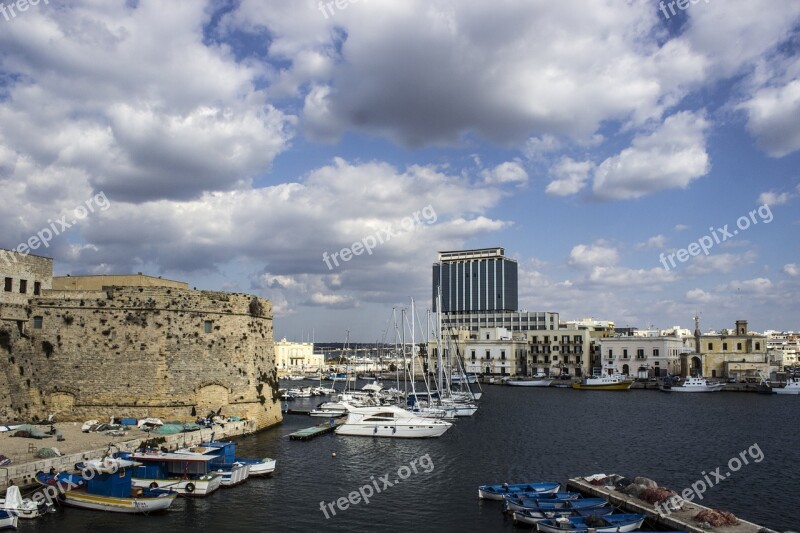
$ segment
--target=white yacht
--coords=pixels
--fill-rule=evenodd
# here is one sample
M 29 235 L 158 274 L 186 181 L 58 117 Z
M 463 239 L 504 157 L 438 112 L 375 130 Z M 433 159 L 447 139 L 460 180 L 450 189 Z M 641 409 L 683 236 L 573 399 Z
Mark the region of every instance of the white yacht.
M 377 407 L 352 407 L 348 409 L 348 415 L 345 422 L 334 431 L 339 435 L 377 437 L 408 438 L 420 438 L 439 437 L 452 427 L 451 423 L 438 419 L 424 418 L 396 406 L 381 406 Z
M 710 382 L 705 378 L 701 376 L 691 377 L 686 378 L 682 385 L 678 386 L 663 387 L 662 390 L 669 392 L 717 392 L 722 390 L 724 386 L 724 383 L 714 382 Z

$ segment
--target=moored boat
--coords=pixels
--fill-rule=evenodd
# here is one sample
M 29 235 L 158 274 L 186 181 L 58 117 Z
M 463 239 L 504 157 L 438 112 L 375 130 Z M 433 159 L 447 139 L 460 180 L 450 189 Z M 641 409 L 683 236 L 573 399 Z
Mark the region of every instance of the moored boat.
M 549 387 L 554 380 L 546 378 L 540 377 L 533 377 L 529 378 L 522 378 L 510 379 L 505 382 L 506 385 L 524 387 Z
M 438 419 L 423 418 L 396 406 L 380 406 L 376 407 L 356 407 L 348 409 L 347 420 L 335 430 L 337 435 L 352 436 L 406 438 L 422 438 L 439 437 L 452 427 L 451 423 Z
M 800 377 L 792 377 L 787 381 L 785 386 L 780 388 L 774 386 L 772 389 L 776 394 L 796 395 L 800 394 Z
M 0 510 L 0 530 L 5 529 L 17 529 L 18 524 L 18 520 L 17 516 L 10 512 L 4 510 Z
M 134 468 L 132 483 L 135 488 L 166 488 L 176 491 L 183 496 L 207 496 L 221 487 L 222 476 L 214 472 L 214 455 L 188 455 L 160 452 L 120 452 L 119 456 L 142 463 L 142 465 Z
M 515 524 L 520 523 L 530 525 L 535 525 L 542 520 L 555 518 L 557 515 L 566 516 L 566 514 L 558 512 L 550 512 L 544 513 L 537 511 L 525 509 L 512 511 L 512 520 Z M 614 510 L 611 506 L 589 509 L 580 509 L 569 512 L 569 516 L 600 516 L 613 514 Z
M 222 447 L 208 446 L 204 445 L 178 449 L 173 452 L 177 454 L 194 455 L 209 455 L 215 458 L 209 465 L 209 469 L 214 472 L 222 476 L 221 486 L 226 488 L 236 486 L 246 481 L 249 476 L 250 466 L 236 461 L 233 454 L 235 447 L 235 443 L 220 443 Z
M 517 510 L 526 509 L 531 501 L 552 502 L 562 502 L 576 500 L 580 498 L 580 493 L 572 492 L 541 493 L 531 492 L 523 492 L 504 495 L 503 498 L 502 511 L 507 512 Z
M 588 498 L 557 500 L 551 500 L 531 498 L 519 499 L 511 497 L 506 497 L 503 502 L 503 510 L 507 512 L 518 510 L 526 510 L 540 513 L 542 518 L 548 518 L 546 513 L 563 512 L 571 513 L 576 510 L 593 509 L 610 506 L 608 502 L 601 498 Z
M 216 454 L 224 456 L 224 463 L 239 463 L 249 466 L 249 477 L 269 476 L 274 472 L 276 465 L 276 460 L 271 458 L 255 459 L 257 458 L 241 458 L 235 456 L 235 450 L 236 444 L 233 442 L 202 442 L 202 446 L 217 449 Z
M 37 502 L 30 499 L 23 499 L 19 487 L 15 485 L 8 487 L 4 498 L 0 498 L 0 510 L 6 511 L 22 519 L 33 519 L 45 514 L 52 505 L 51 503 L 43 501 Z
M 718 392 L 722 390 L 724 386 L 724 384 L 716 382 L 711 382 L 701 376 L 697 376 L 695 377 L 689 377 L 684 380 L 683 384 L 679 386 L 666 385 L 661 387 L 661 390 L 667 392 L 692 392 L 696 393 L 705 392 Z
M 512 484 L 505 483 L 494 485 L 484 485 L 478 487 L 478 495 L 480 499 L 502 500 L 504 496 L 508 494 L 528 492 L 544 494 L 558 492 L 561 484 L 552 482 L 532 482 L 534 483 Z
M 58 473 L 51 471 L 51 473 L 38 472 L 35 477 L 38 483 L 47 487 L 52 487 L 58 491 L 59 498 L 66 505 L 83 509 L 123 513 L 144 514 L 167 510 L 178 496 L 176 491 L 146 488 L 136 488 L 132 486 L 132 477 L 133 469 L 141 465 L 137 462 L 118 458 L 101 460 L 84 463 L 82 472 L 69 473 L 65 472 Z M 91 476 L 85 473 L 90 472 Z
M 574 383 L 571 385 L 573 389 L 584 390 L 629 390 L 633 382 L 626 376 L 618 372 L 612 367 L 610 368 L 594 369 L 593 377 L 586 376 L 578 383 Z
M 538 531 L 549 533 L 557 533 L 565 531 L 570 531 L 584 533 L 591 531 L 598 533 L 610 533 L 635 531 L 641 527 L 646 517 L 641 514 L 609 514 L 611 515 L 587 517 L 563 517 L 555 519 L 548 519 L 540 521 L 536 525 Z

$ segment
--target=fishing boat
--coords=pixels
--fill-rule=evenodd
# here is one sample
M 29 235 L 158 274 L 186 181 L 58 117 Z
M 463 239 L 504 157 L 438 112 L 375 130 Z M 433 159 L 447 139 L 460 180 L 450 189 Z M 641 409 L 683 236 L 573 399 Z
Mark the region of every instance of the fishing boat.
M 614 510 L 613 507 L 608 506 L 590 509 L 579 509 L 566 513 L 556 512 L 540 513 L 542 512 L 526 509 L 513 511 L 512 516 L 512 520 L 514 524 L 522 523 L 528 525 L 535 525 L 539 522 L 546 519 L 552 519 L 558 516 L 601 516 L 613 514 Z M 549 516 L 543 517 L 543 513 Z
M 101 461 L 91 461 L 82 464 L 82 471 L 72 473 L 51 471 L 51 473 L 38 472 L 35 477 L 38 483 L 47 487 L 52 487 L 58 490 L 59 498 L 66 505 L 83 509 L 124 513 L 146 514 L 169 509 L 177 496 L 177 492 L 149 487 L 137 488 L 132 486 L 132 472 L 142 463 L 120 458 L 107 458 Z
M 543 520 L 537 523 L 537 530 L 541 532 L 554 533 L 569 531 L 584 533 L 590 531 L 598 533 L 605 533 L 628 532 L 638 530 L 643 524 L 646 517 L 641 514 L 609 514 L 611 515 L 587 517 L 562 517 L 555 519 L 551 519 Z
M 606 368 L 595 368 L 592 377 L 586 376 L 578 383 L 572 383 L 571 387 L 574 389 L 583 390 L 629 390 L 633 382 L 626 376 L 618 372 L 612 367 Z
M 0 510 L 0 530 L 7 529 L 17 529 L 18 523 L 18 519 L 16 515 L 8 511 Z
M 226 488 L 236 486 L 246 481 L 249 476 L 250 466 L 236 461 L 234 457 L 235 443 L 219 443 L 221 447 L 203 445 L 177 449 L 174 453 L 178 454 L 193 455 L 209 455 L 215 458 L 213 464 L 208 465 L 212 471 L 222 476 L 221 487 Z
M 4 498 L 0 498 L 0 511 L 7 511 L 20 518 L 27 519 L 33 519 L 43 515 L 52 507 L 52 503 L 44 501 L 38 502 L 28 499 L 23 499 L 19 487 L 14 485 L 8 487 Z
M 255 459 L 257 458 L 240 458 L 235 456 L 235 450 L 236 444 L 233 442 L 212 442 L 201 442 L 201 446 L 214 449 L 217 452 L 209 452 L 223 457 L 225 463 L 239 463 L 249 466 L 249 477 L 269 476 L 274 472 L 276 465 L 276 460 L 271 458 Z
M 378 437 L 407 438 L 424 438 L 439 437 L 452 427 L 452 424 L 443 420 L 426 418 L 421 417 L 399 407 L 391 406 L 365 407 L 353 407 L 348 410 L 347 418 L 344 423 L 335 430 L 336 435 Z
M 554 380 L 548 378 L 542 374 L 538 374 L 532 377 L 524 378 L 509 379 L 504 383 L 507 385 L 525 387 L 549 387 Z
M 796 395 L 800 394 L 800 377 L 792 377 L 787 381 L 785 386 L 780 388 L 774 386 L 772 389 L 776 394 Z
M 679 386 L 665 385 L 661 387 L 661 390 L 667 392 L 693 392 L 697 393 L 704 392 L 718 392 L 722 390 L 724 386 L 724 383 L 714 382 L 710 382 L 705 378 L 701 376 L 694 377 L 689 377 Z
M 524 492 L 545 494 L 558 492 L 560 488 L 560 484 L 551 482 L 533 482 L 535 483 L 511 484 L 506 483 L 495 485 L 487 485 L 479 486 L 478 491 L 478 495 L 480 499 L 503 500 L 504 495 Z
M 502 511 L 507 512 L 526 508 L 524 502 L 535 500 L 545 502 L 560 502 L 574 500 L 580 498 L 580 493 L 572 492 L 540 493 L 532 492 L 523 492 L 504 495 L 503 498 Z
M 609 503 L 605 500 L 601 498 L 586 498 L 561 500 L 557 499 L 550 500 L 534 498 L 528 498 L 522 499 L 511 497 L 506 497 L 503 501 L 503 511 L 527 510 L 542 514 L 540 518 L 548 518 L 546 513 L 559 512 L 566 512 L 570 513 L 576 510 L 583 509 L 593 509 L 597 508 L 608 507 Z
M 142 463 L 142 465 L 134 468 L 132 483 L 135 488 L 166 488 L 176 491 L 183 496 L 203 497 L 208 495 L 220 488 L 222 481 L 222 475 L 214 472 L 215 464 L 215 456 L 206 454 L 202 455 L 190 455 L 150 451 L 148 452 L 120 452 L 118 456 Z

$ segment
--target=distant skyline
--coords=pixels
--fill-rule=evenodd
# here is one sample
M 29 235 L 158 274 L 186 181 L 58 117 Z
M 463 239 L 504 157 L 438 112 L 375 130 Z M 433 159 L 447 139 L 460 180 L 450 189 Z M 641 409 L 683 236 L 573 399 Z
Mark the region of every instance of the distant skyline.
M 188 282 L 193 288 L 253 293 L 273 300 L 276 338 L 341 341 L 376 342 L 388 331 L 393 306 L 430 308 L 432 267 L 439 251 L 499 246 L 519 263 L 519 308 L 560 313 L 562 321 L 590 317 L 624 326 L 693 327 L 692 316 L 700 311 L 703 330 L 732 328 L 736 319 L 747 319 L 752 330 L 800 330 L 800 214 L 800 3 L 795 0 L 738 0 L 688 3 L 683 10 L 651 1 L 437 0 L 379 0 L 339 3 L 323 10 L 316 0 L 125 1 L 51 0 L 0 19 L 0 248 L 39 243 L 32 253 L 55 258 L 56 275 L 144 273 Z

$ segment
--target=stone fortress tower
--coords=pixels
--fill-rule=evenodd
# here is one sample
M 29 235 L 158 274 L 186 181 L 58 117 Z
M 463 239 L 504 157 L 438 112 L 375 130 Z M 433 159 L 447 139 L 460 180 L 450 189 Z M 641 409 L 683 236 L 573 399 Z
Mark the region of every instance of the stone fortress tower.
M 69 277 L 53 277 L 53 259 L 0 250 L 0 275 L 3 285 L 0 295 L 0 421 L 23 421 L 52 414 L 56 421 L 155 416 L 168 420 L 188 421 L 212 411 L 255 420 L 259 429 L 281 422 L 274 355 L 271 302 L 251 295 L 190 289 L 186 283 L 140 275 Z

